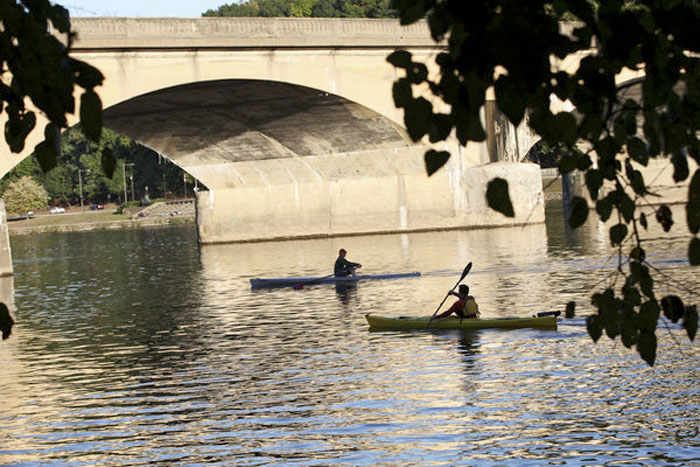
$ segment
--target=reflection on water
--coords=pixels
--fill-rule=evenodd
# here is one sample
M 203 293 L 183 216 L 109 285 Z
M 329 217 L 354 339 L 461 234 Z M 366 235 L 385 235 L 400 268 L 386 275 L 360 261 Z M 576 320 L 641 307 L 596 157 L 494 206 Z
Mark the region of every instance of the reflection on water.
M 577 300 L 585 313 L 592 289 L 601 286 L 614 267 L 605 229 L 593 224 L 578 232 L 567 232 L 559 221 L 525 228 L 430 233 L 198 247 L 192 226 L 136 231 L 32 235 L 13 238 L 15 319 L 14 337 L 0 344 L 3 366 L 0 380 L 3 408 L 0 414 L 0 465 L 168 465 L 459 465 L 562 464 L 700 465 L 698 353 L 675 324 L 659 331 L 660 346 L 657 366 L 650 368 L 617 341 L 590 342 L 582 318 L 563 320 L 558 330 L 387 332 L 368 333 L 364 313 L 431 314 L 470 260 L 475 264 L 467 279 L 484 316 L 527 316 Z M 341 246 L 370 273 L 422 271 L 421 278 L 364 282 L 348 289 L 324 285 L 251 291 L 250 277 L 327 276 Z M 652 231 L 657 264 L 677 281 L 657 285 L 670 290 L 697 285 L 698 272 L 686 264 L 684 244 Z

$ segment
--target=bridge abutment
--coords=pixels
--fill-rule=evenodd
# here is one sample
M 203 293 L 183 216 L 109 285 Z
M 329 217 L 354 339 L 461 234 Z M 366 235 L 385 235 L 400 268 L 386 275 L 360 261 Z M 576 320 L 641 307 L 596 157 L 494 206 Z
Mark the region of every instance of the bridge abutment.
M 197 192 L 197 225 L 200 243 L 208 244 L 421 231 L 494 227 L 544 222 L 544 205 L 539 165 L 502 162 L 473 167 L 462 167 L 459 161 L 453 161 L 431 177 L 426 177 L 422 155 L 424 147 L 410 147 L 402 150 L 392 149 L 372 153 L 322 156 L 270 161 L 254 167 L 259 176 L 245 175 L 251 169 L 240 163 L 231 168 L 238 175 L 238 183 L 233 187 Z M 508 218 L 488 207 L 485 197 L 487 183 L 496 176 L 508 180 L 516 216 Z
M 13 266 L 12 261 L 8 227 L 7 222 L 7 214 L 4 200 L 0 199 L 0 278 L 5 277 L 13 276 Z M 2 293 L 0 296 L 4 296 Z

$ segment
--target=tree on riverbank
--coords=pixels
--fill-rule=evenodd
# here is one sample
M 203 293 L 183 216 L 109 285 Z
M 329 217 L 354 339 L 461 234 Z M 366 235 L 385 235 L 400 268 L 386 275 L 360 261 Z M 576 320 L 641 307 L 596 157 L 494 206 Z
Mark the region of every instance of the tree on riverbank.
M 153 151 L 104 127 L 99 143 L 95 143 L 84 135 L 79 125 L 62 133 L 61 138 L 61 156 L 57 161 L 57 166 L 46 172 L 42 170 L 36 158 L 32 156 L 27 158 L 9 172 L 0 182 L 0 192 L 3 192 L 10 183 L 24 176 L 31 176 L 46 189 L 53 204 L 76 204 L 80 202 L 81 191 L 86 202 L 102 204 L 115 201 L 124 202 L 124 181 L 127 186 L 127 195 L 132 202 L 134 196 L 138 201 L 148 192 L 150 197 L 164 198 L 184 195 L 183 178 L 182 169 L 159 156 Z M 116 160 L 115 170 L 110 178 L 102 171 L 102 156 L 105 150 L 110 150 Z M 133 180 L 134 193 L 132 198 L 131 185 Z
M 209 17 L 336 17 L 359 18 L 394 18 L 398 17 L 398 12 L 390 6 L 390 0 L 249 0 L 242 3 L 235 3 L 225 4 L 217 8 L 206 11 L 202 16 Z
M 28 176 L 24 176 L 9 184 L 3 195 L 7 212 L 26 213 L 29 211 L 44 209 L 47 205 L 49 198 L 48 192 L 32 178 Z
M 588 332 L 595 342 L 604 333 L 613 339 L 619 336 L 626 347 L 634 346 L 646 363 L 653 365 L 656 355 L 656 327 L 661 313 L 674 322 L 681 321 L 690 339 L 694 341 L 698 323 L 697 305 L 688 306 L 677 295 L 656 296 L 653 265 L 648 262 L 641 234 L 651 220 L 638 210 L 655 195 L 636 167 L 647 165 L 652 158 L 667 158 L 673 166 L 675 183 L 689 179 L 689 160 L 700 163 L 700 34 L 700 6 L 693 0 L 662 2 L 653 0 L 590 2 L 571 0 L 520 2 L 497 0 L 490 2 L 454 2 L 438 0 L 394 0 L 392 5 L 400 11 L 402 24 L 409 24 L 426 17 L 434 40 L 446 40 L 447 49 L 434 59 L 440 70 L 439 76 L 429 76 L 426 64 L 414 61 L 410 52 L 397 50 L 387 60 L 406 73 L 394 83 L 393 94 L 396 105 L 404 109 L 407 131 L 416 142 L 426 137 L 433 143 L 446 139 L 454 131 L 461 144 L 487 138 L 479 116 L 489 89 L 494 89 L 498 108 L 517 126 L 528 114 L 530 126 L 550 145 L 583 143 L 591 149 L 584 153 L 571 152 L 560 159 L 558 165 L 561 175 L 577 170 L 585 172 L 585 183 L 600 220 L 617 219 L 609 232 L 609 240 L 619 251 L 619 266 L 605 289 L 592 295 L 592 304 L 598 312 L 587 318 Z M 686 223 L 692 237 L 687 251 L 690 265 L 700 266 L 700 170 L 695 171 L 689 185 Z M 490 206 L 501 213 L 513 216 L 506 180 L 491 180 L 486 195 Z M 626 99 L 625 92 L 630 86 L 616 86 L 615 78 L 624 68 L 645 71 L 641 100 Z M 585 223 L 590 211 L 585 199 L 574 197 L 568 221 L 573 229 Z M 440 169 L 450 157 L 448 152 L 431 150 L 425 154 L 426 171 L 429 175 Z M 574 54 L 584 54 L 577 71 L 571 74 L 553 69 L 551 63 Z M 668 206 L 654 207 L 656 220 L 668 232 L 674 222 Z M 571 102 L 576 111 L 554 113 L 551 108 L 552 97 Z M 558 21 L 563 18 L 576 20 L 570 33 L 563 32 Z M 570 303 L 566 312 L 571 317 L 576 304 Z

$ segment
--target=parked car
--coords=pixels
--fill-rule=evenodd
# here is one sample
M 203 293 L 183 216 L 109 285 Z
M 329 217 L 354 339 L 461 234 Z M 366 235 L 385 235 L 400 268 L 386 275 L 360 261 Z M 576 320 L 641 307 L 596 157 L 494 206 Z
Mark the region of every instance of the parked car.
M 52 214 L 65 213 L 65 209 L 63 207 L 59 207 L 58 206 L 51 208 L 49 212 Z
M 34 216 L 34 211 L 30 210 L 31 211 L 27 211 L 26 216 L 26 218 L 33 218 Z
M 104 205 L 98 204 L 92 204 L 90 208 L 92 210 L 102 210 L 104 209 Z

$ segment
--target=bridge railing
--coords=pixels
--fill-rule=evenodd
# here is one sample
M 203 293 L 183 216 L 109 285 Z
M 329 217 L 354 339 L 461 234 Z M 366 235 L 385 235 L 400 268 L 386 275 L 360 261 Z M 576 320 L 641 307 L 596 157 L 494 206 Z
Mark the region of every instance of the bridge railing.
M 78 38 L 73 44 L 74 50 L 146 48 L 177 48 L 202 47 L 206 48 L 233 47 L 370 47 L 437 47 L 431 37 L 427 22 L 423 21 L 402 27 L 397 19 L 304 18 L 73 18 L 70 23 Z

